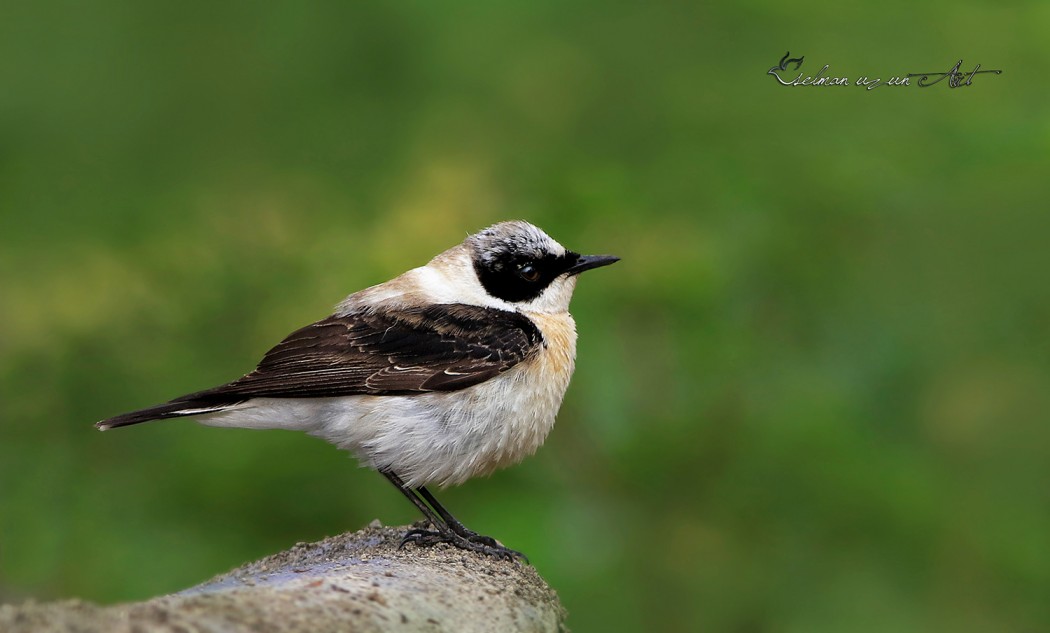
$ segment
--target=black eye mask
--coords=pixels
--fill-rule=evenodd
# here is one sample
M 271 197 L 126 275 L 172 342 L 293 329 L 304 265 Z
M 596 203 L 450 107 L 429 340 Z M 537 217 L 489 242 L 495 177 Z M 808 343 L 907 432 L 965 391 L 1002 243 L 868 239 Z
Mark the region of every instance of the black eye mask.
M 579 258 L 578 254 L 570 252 L 560 255 L 549 254 L 532 258 L 521 255 L 508 253 L 484 260 L 475 257 L 474 266 L 480 282 L 487 292 L 497 298 L 514 303 L 530 301 L 537 297 L 559 276 L 563 274 L 575 265 Z

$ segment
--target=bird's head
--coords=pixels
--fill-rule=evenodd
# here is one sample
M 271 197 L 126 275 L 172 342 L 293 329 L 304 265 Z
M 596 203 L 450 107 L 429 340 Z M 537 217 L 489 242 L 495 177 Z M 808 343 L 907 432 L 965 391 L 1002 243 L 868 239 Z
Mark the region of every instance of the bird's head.
M 569 251 L 539 228 L 525 221 L 508 221 L 499 223 L 468 237 L 463 244 L 470 257 L 474 275 L 488 296 L 524 311 L 547 313 L 561 313 L 567 311 L 578 273 L 614 263 L 619 257 L 605 255 L 589 256 Z

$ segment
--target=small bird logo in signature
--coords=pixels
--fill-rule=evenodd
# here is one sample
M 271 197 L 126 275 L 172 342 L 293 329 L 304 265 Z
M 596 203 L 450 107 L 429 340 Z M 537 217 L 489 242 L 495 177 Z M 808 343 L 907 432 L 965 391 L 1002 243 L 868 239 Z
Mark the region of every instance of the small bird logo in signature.
M 778 66 L 774 66 L 767 71 L 767 74 L 776 75 L 776 71 L 783 71 L 787 70 L 787 65 L 792 63 L 796 64 L 794 70 L 798 70 L 804 61 L 804 57 L 789 59 L 790 51 L 787 51 L 780 61 Z

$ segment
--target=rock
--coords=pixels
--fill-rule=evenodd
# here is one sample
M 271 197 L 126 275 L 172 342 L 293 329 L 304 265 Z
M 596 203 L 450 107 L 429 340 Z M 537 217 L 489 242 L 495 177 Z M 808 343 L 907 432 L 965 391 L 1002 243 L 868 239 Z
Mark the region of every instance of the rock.
M 196 587 L 143 602 L 104 607 L 76 600 L 45 604 L 29 603 L 19 606 L 0 606 L 0 631 L 15 633 L 51 631 L 114 633 L 122 632 L 221 633 L 247 631 L 257 633 L 422 631 L 477 632 L 501 631 L 530 632 L 563 630 L 564 612 L 555 593 L 531 566 L 518 562 L 502 561 L 443 545 L 421 548 L 410 544 L 397 549 L 407 527 L 389 528 L 374 522 L 365 529 L 310 544 L 300 543 L 281 553 L 250 563 Z

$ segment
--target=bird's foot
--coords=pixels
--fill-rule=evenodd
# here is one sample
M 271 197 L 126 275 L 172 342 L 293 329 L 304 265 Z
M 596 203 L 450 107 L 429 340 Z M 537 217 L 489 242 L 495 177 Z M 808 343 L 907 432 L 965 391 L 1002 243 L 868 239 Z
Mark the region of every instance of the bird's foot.
M 464 528 L 465 534 L 447 528 L 443 530 L 429 530 L 421 528 L 415 528 L 408 531 L 404 536 L 399 547 L 403 547 L 408 543 L 412 543 L 420 547 L 428 547 L 441 543 L 447 543 L 461 549 L 475 552 L 502 560 L 521 560 L 528 563 L 528 558 L 522 553 L 504 546 L 491 537 L 480 535 Z

